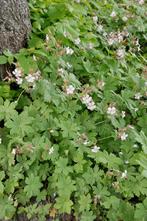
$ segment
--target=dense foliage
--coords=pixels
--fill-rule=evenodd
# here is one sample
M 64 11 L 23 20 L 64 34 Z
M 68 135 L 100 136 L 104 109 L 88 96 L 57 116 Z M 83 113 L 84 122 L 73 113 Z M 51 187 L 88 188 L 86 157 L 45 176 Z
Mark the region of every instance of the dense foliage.
M 26 213 L 29 220 L 34 217 L 38 217 L 38 220 L 43 221 L 49 216 L 56 220 L 61 220 L 61 214 L 68 214 L 76 220 L 83 221 L 105 220 L 116 221 L 147 221 L 147 117 L 146 113 L 147 83 L 146 54 L 145 44 L 146 38 L 146 3 L 142 0 L 48 0 L 30 0 L 29 4 L 31 13 L 32 27 L 32 33 L 29 40 L 27 49 L 23 49 L 17 54 L 13 54 L 9 51 L 5 51 L 3 56 L 0 56 L 0 65 L 8 62 L 13 65 L 14 69 L 0 84 L 0 219 L 13 219 L 16 214 Z

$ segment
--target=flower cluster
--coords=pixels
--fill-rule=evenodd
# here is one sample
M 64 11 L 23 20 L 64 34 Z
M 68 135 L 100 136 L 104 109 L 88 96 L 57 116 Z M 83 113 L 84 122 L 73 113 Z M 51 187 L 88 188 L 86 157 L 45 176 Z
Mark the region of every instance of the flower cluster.
M 124 48 L 118 48 L 116 52 L 117 59 L 119 60 L 124 58 L 125 57 L 125 53 L 126 53 Z
M 140 5 L 143 5 L 144 4 L 144 0 L 137 0 Z
M 98 17 L 96 16 L 93 17 L 93 22 L 96 23 L 98 22 Z
M 127 173 L 128 175 L 127 170 L 123 171 L 125 172 L 122 172 L 121 178 L 124 179 L 126 179 L 128 177 Z
M 125 118 L 126 114 L 125 110 L 124 112 L 123 110 L 121 113 L 122 118 Z
M 96 107 L 95 103 L 92 98 L 93 97 L 89 96 L 89 94 L 85 94 L 87 95 L 82 96 L 81 100 L 83 104 L 84 104 L 88 107 L 86 108 L 92 111 L 96 109 Z
M 74 40 L 74 42 L 77 46 L 80 45 L 81 40 L 79 39 L 81 38 L 78 38 Z
M 65 47 L 65 51 L 67 55 L 71 55 L 75 52 L 74 51 L 73 49 L 69 47 Z
M 97 153 L 100 149 L 100 147 L 96 145 L 94 146 L 93 146 L 91 150 L 93 153 Z
M 53 146 L 49 149 L 48 154 L 50 155 L 54 153 L 54 147 Z
M 39 70 L 34 73 L 31 73 L 27 76 L 25 78 L 28 83 L 33 84 L 35 83 L 35 81 L 39 80 L 39 79 L 41 75 L 40 76 L 40 71 Z
M 140 100 L 140 99 L 142 96 L 140 92 L 136 93 L 134 97 L 136 100 Z
M 122 128 L 124 129 L 119 129 L 117 135 L 117 136 L 120 140 L 125 141 L 127 139 L 128 135 L 126 132 L 126 128 Z
M 119 32 L 110 32 L 107 36 L 107 41 L 110 46 L 116 44 L 121 43 L 124 39 L 125 38 L 129 36 L 129 35 L 128 31 L 124 30 L 122 32 L 118 31 Z
M 77 139 L 78 143 L 79 144 L 88 145 L 90 142 L 88 139 L 87 135 L 84 133 L 80 134 L 78 134 L 78 141 Z
M 73 85 L 70 85 L 66 87 L 65 90 L 67 95 L 71 95 L 74 94 L 75 88 Z
M 103 25 L 102 24 L 98 24 L 97 26 L 97 30 L 98 32 L 102 32 L 103 30 Z
M 116 115 L 117 110 L 115 106 L 111 105 L 110 104 L 107 110 L 107 114 L 112 116 Z
M 22 84 L 24 79 L 25 79 L 27 83 L 32 84 L 32 85 L 35 84 L 36 81 L 39 80 L 39 79 L 41 75 L 40 71 L 38 70 L 35 72 L 34 72 L 31 70 L 29 74 L 24 78 L 24 73 L 22 69 L 23 68 L 17 67 L 16 67 L 14 71 L 12 73 L 15 77 L 16 82 L 19 86 L 20 85 Z
M 23 80 L 22 76 L 23 78 L 23 72 L 21 68 L 20 67 L 16 67 L 18 68 L 14 68 L 16 69 L 11 73 L 15 76 L 16 82 L 19 86 L 20 85 L 22 84 Z
M 62 77 L 63 77 L 65 70 L 64 68 L 58 68 L 58 75 Z

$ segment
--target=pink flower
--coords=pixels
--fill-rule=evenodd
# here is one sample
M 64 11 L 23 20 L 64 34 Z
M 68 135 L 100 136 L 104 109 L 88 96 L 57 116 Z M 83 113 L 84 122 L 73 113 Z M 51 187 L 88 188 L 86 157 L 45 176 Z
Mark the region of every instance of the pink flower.
M 110 15 L 112 18 L 116 17 L 116 13 L 117 12 L 113 11 L 112 12 Z

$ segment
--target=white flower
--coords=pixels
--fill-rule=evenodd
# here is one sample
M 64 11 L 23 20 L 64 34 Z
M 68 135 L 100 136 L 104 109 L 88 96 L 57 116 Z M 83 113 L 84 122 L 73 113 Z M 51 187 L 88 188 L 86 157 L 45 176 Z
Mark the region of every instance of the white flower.
M 98 33 L 99 32 L 103 31 L 103 26 L 102 25 L 98 25 L 97 28 Z
M 76 88 L 72 85 L 69 85 L 66 89 L 66 94 L 68 95 L 72 95 L 74 93 L 75 89 Z
M 145 85 L 147 88 L 147 82 L 146 80 Z
M 128 37 L 126 35 L 126 31 L 121 31 L 123 32 L 117 31 L 119 32 L 112 32 L 108 34 L 107 41 L 109 45 L 111 45 L 122 42 L 124 37 Z
M 123 141 L 127 139 L 128 136 L 129 135 L 124 132 L 120 135 L 120 139 Z
M 103 36 L 106 37 L 107 35 L 107 33 L 105 32 L 103 32 Z
M 127 178 L 127 170 L 126 170 L 122 173 L 121 178 Z
M 65 70 L 63 68 L 59 68 L 58 71 L 59 74 L 62 75 L 64 74 Z
M 120 42 L 119 43 L 123 41 L 123 34 L 120 32 L 118 32 L 116 37 L 116 41 Z
M 66 65 L 68 69 L 72 68 L 72 65 L 68 62 L 67 61 Z
M 21 85 L 23 81 L 22 77 L 21 79 L 22 75 L 22 72 L 21 68 L 17 68 L 12 72 L 13 74 L 16 78 L 16 83 L 19 85 Z
M 78 38 L 74 40 L 74 43 L 77 45 L 79 45 L 81 41 L 80 38 Z
M 72 49 L 68 47 L 66 47 L 65 50 L 67 55 L 72 55 L 74 53 L 73 49 Z
M 138 100 L 142 97 L 141 93 L 136 93 L 134 97 L 136 97 L 134 98 Z
M 105 87 L 105 82 L 102 80 L 98 80 L 97 83 L 98 88 L 101 90 L 103 90 L 104 85 Z
M 124 37 L 128 37 L 130 34 L 125 28 L 122 32 L 122 33 Z
M 23 79 L 21 78 L 17 78 L 16 81 L 18 85 L 21 85 L 23 81 Z
M 123 119 L 126 115 L 125 111 L 122 111 L 121 114 L 121 115 Z
M 137 48 L 138 51 L 142 50 L 140 48 L 140 44 Z
M 67 37 L 68 35 L 68 34 L 65 30 L 63 33 L 64 37 Z
M 36 81 L 37 80 L 41 77 L 40 76 L 41 72 L 39 71 L 40 70 L 36 71 L 33 75 Z
M 90 141 L 86 140 L 82 143 L 85 145 L 89 144 L 89 142 Z
M 130 125 L 128 125 L 129 130 L 130 129 L 133 129 L 134 131 L 134 126 Z
M 112 38 L 108 38 L 107 41 L 110 46 L 114 44 L 115 42 L 116 41 Z
M 120 155 L 123 155 L 123 152 L 119 152 Z
M 123 59 L 125 56 L 125 50 L 120 48 L 118 50 L 117 48 L 116 54 L 118 59 Z
M 97 153 L 100 149 L 101 148 L 95 145 L 91 150 L 93 153 Z
M 88 109 L 92 111 L 97 108 L 96 107 L 96 106 L 94 102 L 92 100 L 89 104 L 88 102 L 87 109 Z
M 11 153 L 15 156 L 16 154 L 16 150 L 17 149 L 13 148 Z
M 94 15 L 93 20 L 96 24 L 98 20 L 98 18 L 99 17 L 95 16 Z
M 107 110 L 107 114 L 111 115 L 115 115 L 117 110 L 116 109 L 114 106 L 109 106 Z
M 115 16 L 116 18 L 116 12 L 115 11 L 111 11 L 113 12 L 109 15 L 114 18 Z
M 87 104 L 91 102 L 92 101 L 92 97 L 91 97 L 87 94 L 82 97 L 82 102 L 85 104 Z
M 138 110 L 138 108 L 134 108 L 134 111 L 137 112 Z
M 33 55 L 33 60 L 36 61 L 37 61 L 37 59 L 35 55 Z
M 16 78 L 21 77 L 22 73 L 21 69 L 17 68 L 12 72 L 13 74 Z
M 51 147 L 49 150 L 48 154 L 49 153 L 50 156 L 54 151 L 54 147 Z
M 2 143 L 2 139 L 0 137 L 0 145 Z
M 138 2 L 141 6 L 142 5 L 144 4 L 144 0 L 138 0 Z
M 82 104 L 83 103 L 88 107 L 86 108 L 92 111 L 96 108 L 96 106 L 92 98 L 92 97 L 87 94 L 83 96 L 81 100 L 82 100 Z
M 133 145 L 134 148 L 138 148 L 138 145 L 136 144 Z
M 36 88 L 36 84 L 34 83 L 33 82 L 32 89 L 35 89 Z
M 123 16 L 122 19 L 125 23 L 128 19 L 127 16 Z
M 103 88 L 105 84 L 105 82 L 103 81 L 100 82 L 101 85 L 98 85 L 102 87 L 100 88 Z
M 94 45 L 93 47 L 93 43 L 90 42 L 88 45 L 88 49 L 93 49 Z
M 35 77 L 31 74 L 29 74 L 29 75 L 25 77 L 25 78 L 28 83 L 33 83 L 35 81 Z
M 46 42 L 49 42 L 49 35 L 47 33 L 46 38 Z
M 126 164 L 129 164 L 129 161 L 127 160 L 126 159 L 124 163 Z

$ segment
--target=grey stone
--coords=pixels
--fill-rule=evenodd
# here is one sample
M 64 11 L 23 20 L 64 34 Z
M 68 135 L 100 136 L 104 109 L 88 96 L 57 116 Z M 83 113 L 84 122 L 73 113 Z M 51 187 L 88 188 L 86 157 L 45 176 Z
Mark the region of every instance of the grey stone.
M 0 54 L 2 54 L 4 50 L 8 49 L 10 52 L 14 53 L 18 52 L 21 48 L 25 47 L 29 34 L 31 30 L 31 24 L 30 20 L 29 9 L 27 0 L 0 0 Z M 5 69 L 2 65 L 0 68 L 0 76 L 5 70 Z

